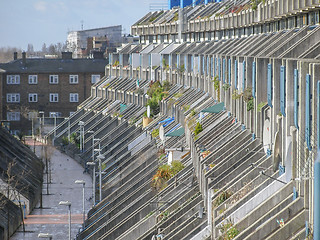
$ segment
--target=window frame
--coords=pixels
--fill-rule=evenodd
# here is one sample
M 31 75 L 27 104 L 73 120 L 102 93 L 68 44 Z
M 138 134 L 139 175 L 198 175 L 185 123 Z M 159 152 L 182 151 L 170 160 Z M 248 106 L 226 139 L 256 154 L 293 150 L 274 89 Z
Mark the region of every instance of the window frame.
M 38 75 L 28 75 L 28 82 L 31 86 L 32 85 L 38 84 Z
M 59 102 L 59 93 L 50 93 L 49 96 L 49 102 L 54 103 Z M 57 98 L 56 102 L 55 99 L 52 98 Z
M 62 113 L 60 112 L 49 112 L 49 117 L 52 118 L 56 117 L 57 118 L 62 116 Z
M 7 85 L 19 85 L 20 83 L 20 75 L 7 75 Z
M 77 93 L 70 93 L 69 96 L 69 102 L 76 103 L 74 102 L 79 102 L 79 94 Z M 75 97 L 76 95 L 76 99 L 74 99 Z M 72 100 L 73 99 L 75 100 Z
M 77 75 L 69 75 L 69 83 L 72 84 L 78 84 L 79 82 L 79 76 Z
M 7 103 L 20 103 L 20 93 L 7 93 L 6 96 Z M 12 101 L 12 96 L 15 95 L 15 101 Z M 10 102 L 9 100 L 10 97 Z M 19 100 L 16 100 L 17 99 Z
M 21 116 L 20 112 L 7 112 L 7 121 L 20 121 L 20 114 Z M 15 116 L 14 117 L 14 118 L 11 117 Z
M 29 93 L 28 96 L 28 102 L 31 103 L 38 102 L 38 94 L 36 93 Z M 29 99 L 32 98 L 32 100 Z
M 99 74 L 92 74 L 91 77 L 91 83 L 94 84 L 100 81 L 101 79 L 101 75 Z M 96 80 L 97 77 L 99 77 L 99 80 L 94 82 L 93 81 L 94 78 Z
M 49 84 L 59 84 L 59 75 L 49 75 Z M 50 81 L 53 79 L 55 81 Z

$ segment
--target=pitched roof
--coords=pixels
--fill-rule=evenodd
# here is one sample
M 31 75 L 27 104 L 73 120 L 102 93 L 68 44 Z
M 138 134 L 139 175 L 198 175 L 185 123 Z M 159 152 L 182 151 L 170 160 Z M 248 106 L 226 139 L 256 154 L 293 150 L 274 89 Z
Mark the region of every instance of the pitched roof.
M 15 60 L 11 62 L 7 63 L 0 63 L 0 69 L 4 70 L 8 73 L 83 73 L 87 72 L 89 73 L 100 72 L 104 72 L 105 67 L 109 62 L 105 59 L 45 59 L 41 58 L 35 59 L 27 59 L 24 65 L 22 59 Z

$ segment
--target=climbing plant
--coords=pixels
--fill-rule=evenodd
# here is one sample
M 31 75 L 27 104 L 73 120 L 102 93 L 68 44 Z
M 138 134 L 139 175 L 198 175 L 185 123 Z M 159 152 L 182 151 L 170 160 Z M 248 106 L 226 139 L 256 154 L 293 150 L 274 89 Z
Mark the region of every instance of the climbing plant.
M 152 83 L 149 88 L 147 92 L 147 93 L 151 98 L 148 100 L 147 105 L 148 106 L 149 104 L 151 112 L 151 116 L 157 115 L 160 111 L 159 101 L 160 103 L 160 101 L 168 96 L 168 91 L 170 88 L 170 84 L 166 82 L 165 82 L 163 87 L 159 81 L 155 81 L 157 82 Z

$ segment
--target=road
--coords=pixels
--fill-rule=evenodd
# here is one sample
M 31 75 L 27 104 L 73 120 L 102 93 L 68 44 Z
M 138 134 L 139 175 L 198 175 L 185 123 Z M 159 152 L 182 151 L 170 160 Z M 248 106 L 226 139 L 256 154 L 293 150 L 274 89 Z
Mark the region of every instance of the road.
M 87 213 L 92 204 L 91 198 L 92 194 L 92 176 L 86 173 L 83 173 L 83 167 L 74 160 L 66 155 L 55 149 L 54 150 L 51 159 L 51 185 L 49 182 L 49 194 L 47 194 L 47 175 L 44 173 L 44 183 L 42 188 L 43 198 L 43 209 L 39 208 L 39 203 L 37 206 L 25 220 L 25 228 L 26 232 L 23 232 L 22 225 L 18 230 L 10 239 L 13 240 L 33 240 L 38 239 L 38 233 L 49 233 L 53 235 L 53 239 L 60 239 L 58 240 L 68 239 L 68 207 L 66 206 L 59 205 L 59 201 L 71 201 L 72 222 L 71 227 L 71 237 L 73 240 L 81 227 L 83 218 L 82 203 L 82 184 L 74 184 L 75 180 L 83 180 L 86 182 L 85 189 L 85 208 Z M 41 156 L 41 144 L 36 143 L 35 149 L 38 156 Z M 32 145 L 30 149 L 34 149 Z

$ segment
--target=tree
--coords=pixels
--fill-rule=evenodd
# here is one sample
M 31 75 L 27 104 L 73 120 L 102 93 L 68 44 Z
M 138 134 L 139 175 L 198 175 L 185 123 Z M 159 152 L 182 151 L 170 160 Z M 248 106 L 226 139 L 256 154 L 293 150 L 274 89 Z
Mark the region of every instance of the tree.
M 45 54 L 47 53 L 47 47 L 45 43 L 43 43 L 42 48 L 42 53 Z
M 50 44 L 48 48 L 48 52 L 49 54 L 54 55 L 57 53 L 56 48 L 57 47 L 53 44 Z
M 21 196 L 23 191 L 27 190 L 28 186 L 23 183 L 23 179 L 27 178 L 29 174 L 30 173 L 24 170 L 22 172 L 18 172 L 15 167 L 17 163 L 15 158 L 10 161 L 7 161 L 7 168 L 4 175 L 6 182 L 2 187 L 1 185 L 1 192 L 3 195 L 1 200 L 0 198 L 0 208 L 5 206 L 6 201 L 5 197 L 12 201 L 13 201 L 17 202 L 20 209 L 21 221 L 23 226 L 23 230 L 25 233 L 25 228 L 23 214 L 23 207 L 21 203 Z M 10 225 L 10 213 L 8 210 L 8 229 Z M 8 231 L 9 233 L 9 228 Z
M 27 52 L 29 55 L 33 55 L 34 53 L 34 49 L 33 44 L 29 43 L 27 48 Z

